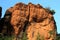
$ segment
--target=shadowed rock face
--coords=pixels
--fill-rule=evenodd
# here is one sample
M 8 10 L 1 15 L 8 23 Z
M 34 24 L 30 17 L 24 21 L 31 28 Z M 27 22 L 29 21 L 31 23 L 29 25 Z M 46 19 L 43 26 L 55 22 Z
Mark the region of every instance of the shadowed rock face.
M 0 7 L 0 18 L 1 20 L 2 11 L 2 7 Z
M 10 22 L 11 20 L 11 12 L 10 12 L 7 10 L 3 18 L 1 18 L 0 23 L 0 33 L 4 34 L 4 36 L 8 35 L 12 35 L 13 29 L 13 28 Z
M 28 33 L 27 34 L 27 36 L 28 40 L 37 40 L 37 36 L 40 35 L 39 39 L 40 37 L 41 40 L 45 39 L 43 40 L 56 40 L 54 39 L 56 36 L 56 25 L 53 15 L 49 12 L 47 12 L 45 8 L 44 8 L 40 5 L 39 4 L 35 5 L 31 3 L 30 3 L 27 5 L 23 3 L 17 3 L 17 4 L 7 10 L 4 17 L 5 18 L 4 21 L 5 23 L 9 23 L 9 25 L 12 25 L 10 27 L 14 29 L 13 31 L 16 37 L 20 36 L 18 35 L 22 36 L 23 34 L 22 35 L 19 33 L 24 32 Z M 8 27 L 9 27 L 10 26 L 8 26 Z M 15 40 L 16 40 L 16 39 L 15 38 Z

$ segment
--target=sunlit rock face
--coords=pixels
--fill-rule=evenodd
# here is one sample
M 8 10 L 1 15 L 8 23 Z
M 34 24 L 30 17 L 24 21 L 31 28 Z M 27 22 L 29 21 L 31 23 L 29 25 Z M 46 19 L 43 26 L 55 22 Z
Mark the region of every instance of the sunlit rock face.
M 54 40 L 56 35 L 56 26 L 54 25 L 56 25 L 52 14 L 48 12 L 43 8 L 39 6 L 40 7 L 36 7 L 39 5 L 29 4 L 30 8 L 30 15 L 29 20 L 30 24 L 27 29 L 26 28 L 28 40 L 38 40 L 37 37 L 38 36 L 40 35 L 40 39 L 43 40 Z
M 6 11 L 6 14 L 10 15 L 10 23 L 12 26 L 14 30 L 14 34 L 17 36 L 19 36 L 19 35 L 21 32 L 22 31 L 27 33 L 27 36 L 28 40 L 39 40 L 37 39 L 44 40 L 55 40 L 56 34 L 56 25 L 53 15 L 40 5 L 39 4 L 35 5 L 31 3 L 27 4 L 27 5 L 23 3 L 17 3 L 17 4 L 7 10 L 8 11 L 10 12 L 8 14 Z M 8 19 L 9 17 L 4 16 L 7 18 L 6 22 Z M 20 36 L 21 36 L 21 35 L 20 34 Z

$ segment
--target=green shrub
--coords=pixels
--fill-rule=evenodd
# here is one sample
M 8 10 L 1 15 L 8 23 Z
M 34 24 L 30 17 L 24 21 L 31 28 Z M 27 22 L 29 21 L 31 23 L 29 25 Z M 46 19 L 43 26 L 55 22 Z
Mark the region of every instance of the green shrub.
M 6 36 L 0 35 L 0 40 L 13 40 L 14 38 L 14 36 Z
M 52 10 L 50 10 L 53 15 L 55 14 L 55 12 L 52 8 Z
M 14 35 L 10 36 L 6 36 L 0 35 L 0 40 L 12 40 L 16 37 Z M 27 35 L 25 31 L 23 34 L 23 35 L 22 39 L 19 38 L 19 40 L 23 40 L 27 40 Z
M 27 35 L 25 31 L 23 34 L 23 36 L 22 40 L 27 40 L 27 38 L 28 40 Z
M 52 11 L 50 7 L 46 7 L 45 9 L 53 15 L 55 14 L 55 10 L 52 9 Z
M 42 40 L 40 38 L 40 34 L 38 33 L 36 40 Z
M 58 36 L 57 35 L 56 40 L 60 40 L 60 36 Z

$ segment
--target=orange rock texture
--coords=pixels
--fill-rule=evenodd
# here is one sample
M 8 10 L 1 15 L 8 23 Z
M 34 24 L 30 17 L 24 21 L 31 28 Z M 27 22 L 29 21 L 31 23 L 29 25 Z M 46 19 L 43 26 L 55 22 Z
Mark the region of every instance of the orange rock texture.
M 56 24 L 55 24 L 55 21 L 53 15 L 51 14 L 52 13 L 47 11 L 45 8 L 42 7 L 40 4 L 36 4 L 35 6 L 34 4 L 30 3 L 26 5 L 26 4 L 23 3 L 18 3 L 12 7 L 7 10 L 10 12 L 11 15 L 11 21 L 10 22 L 14 29 L 14 34 L 17 35 L 25 28 L 25 30 L 27 34 L 27 38 L 28 38 L 28 40 L 37 40 L 40 39 L 40 40 L 55 40 L 55 37 L 56 37 Z M 26 27 L 26 28 L 25 28 Z M 39 37 L 38 37 L 39 36 Z

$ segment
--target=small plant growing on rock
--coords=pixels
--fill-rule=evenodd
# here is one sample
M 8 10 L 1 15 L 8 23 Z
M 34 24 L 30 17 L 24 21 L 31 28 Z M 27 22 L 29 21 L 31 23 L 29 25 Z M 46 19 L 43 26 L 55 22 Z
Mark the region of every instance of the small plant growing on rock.
M 54 34 L 54 31 L 51 30 L 49 31 L 50 35 Z
M 45 9 L 53 15 L 55 14 L 55 10 L 52 9 L 52 11 L 50 7 L 46 7 Z
M 23 34 L 23 36 L 22 40 L 27 40 L 27 35 L 25 31 Z
M 44 40 L 44 36 L 40 36 L 39 32 L 36 39 L 37 40 Z
M 40 38 L 40 34 L 38 33 L 36 40 L 42 40 Z
M 55 32 L 52 30 L 49 31 L 50 37 L 52 37 L 54 39 L 56 38 L 53 36 Z

